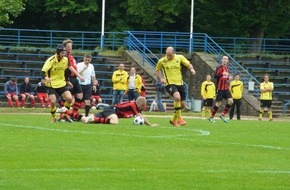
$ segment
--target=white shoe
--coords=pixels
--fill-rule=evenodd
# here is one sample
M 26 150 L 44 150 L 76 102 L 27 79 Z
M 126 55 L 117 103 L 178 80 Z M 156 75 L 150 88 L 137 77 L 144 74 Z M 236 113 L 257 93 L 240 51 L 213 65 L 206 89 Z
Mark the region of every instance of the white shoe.
M 90 115 L 86 117 L 85 122 L 85 123 L 89 123 L 94 121 L 94 115 Z
M 103 103 L 98 103 L 96 107 L 96 109 L 104 109 L 104 107 L 109 107 L 111 105 Z
M 56 113 L 63 113 L 67 111 L 68 109 L 65 107 L 61 107 L 63 108 L 57 108 Z
M 91 109 L 96 109 L 96 106 L 92 106 Z

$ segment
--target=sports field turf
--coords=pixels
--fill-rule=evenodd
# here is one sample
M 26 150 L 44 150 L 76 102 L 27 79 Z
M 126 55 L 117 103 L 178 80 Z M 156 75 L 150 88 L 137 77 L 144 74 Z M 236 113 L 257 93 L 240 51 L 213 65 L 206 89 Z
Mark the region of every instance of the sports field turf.
M 171 189 L 196 189 L 201 190 L 205 189 L 222 190 L 261 190 L 270 189 L 275 190 L 290 189 L 290 122 L 281 121 L 233 120 L 226 124 L 217 118 L 214 124 L 206 120 L 196 118 L 186 119 L 188 123 L 185 127 L 175 128 L 169 125 L 169 116 L 161 117 L 148 117 L 152 123 L 160 123 L 160 127 L 137 126 L 132 124 L 133 119 L 122 119 L 120 125 L 82 124 L 77 122 L 71 123 L 59 123 L 50 124 L 50 114 L 6 114 L 0 113 L 0 189 L 6 190 L 13 189 L 21 190 L 32 189 L 70 189 L 160 189 L 164 190 Z

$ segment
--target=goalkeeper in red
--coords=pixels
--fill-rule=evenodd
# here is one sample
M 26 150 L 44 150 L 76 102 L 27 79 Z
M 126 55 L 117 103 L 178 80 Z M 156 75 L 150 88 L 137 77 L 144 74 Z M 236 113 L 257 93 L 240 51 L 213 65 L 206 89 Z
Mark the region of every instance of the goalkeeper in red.
M 188 69 L 191 73 L 193 76 L 195 73 L 195 71 L 193 67 L 190 63 L 183 55 L 176 55 L 173 47 L 167 47 L 166 51 L 166 55 L 159 60 L 156 67 L 156 72 L 157 76 L 161 83 L 165 84 L 165 88 L 168 93 L 173 97 L 174 101 L 174 113 L 171 119 L 170 120 L 170 124 L 171 124 L 175 127 L 177 127 L 181 125 L 186 125 L 186 120 L 185 122 L 182 118 L 182 110 L 185 106 L 185 102 L 186 94 L 184 84 L 182 78 L 182 74 L 181 69 L 182 65 Z M 162 76 L 161 70 L 163 71 L 163 75 Z

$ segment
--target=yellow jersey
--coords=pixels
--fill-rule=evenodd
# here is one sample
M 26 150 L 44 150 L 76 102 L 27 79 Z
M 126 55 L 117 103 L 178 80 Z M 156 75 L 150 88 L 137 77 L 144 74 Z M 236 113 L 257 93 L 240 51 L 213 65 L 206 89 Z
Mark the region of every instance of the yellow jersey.
M 269 88 L 273 89 L 271 91 L 263 92 L 261 90 L 260 99 L 263 100 L 272 100 L 272 91 L 274 90 L 274 86 L 273 82 L 264 82 L 260 84 L 260 90 Z
M 243 90 L 244 86 L 243 87 L 243 82 L 239 80 L 233 80 L 230 84 L 230 91 L 232 95 L 232 98 L 235 99 L 241 99 L 242 97 Z
M 59 61 L 57 57 L 57 54 L 55 54 L 55 55 L 48 58 L 44 64 L 42 68 L 42 71 L 45 72 L 45 76 L 49 77 L 51 80 L 51 82 L 49 83 L 45 83 L 47 87 L 58 88 L 60 88 L 66 86 L 65 74 L 65 70 L 68 69 L 68 58 L 66 57 L 64 57 Z
M 208 99 L 212 99 L 215 98 L 216 94 L 216 89 L 215 84 L 211 81 L 204 81 L 201 86 L 201 94 L 202 98 Z
M 112 78 L 113 86 L 113 90 L 125 90 L 127 89 L 127 85 L 128 73 L 124 70 L 117 70 L 113 73 Z
M 185 66 L 186 67 L 190 64 L 189 60 L 188 60 L 182 55 L 178 55 L 174 54 L 174 58 L 172 60 L 168 60 L 167 57 L 167 56 L 162 57 L 158 62 L 156 66 L 156 71 L 158 71 L 163 70 L 164 78 L 165 76 L 166 84 L 164 85 L 172 84 L 179 85 L 183 85 L 182 75 L 181 70 L 181 65 Z

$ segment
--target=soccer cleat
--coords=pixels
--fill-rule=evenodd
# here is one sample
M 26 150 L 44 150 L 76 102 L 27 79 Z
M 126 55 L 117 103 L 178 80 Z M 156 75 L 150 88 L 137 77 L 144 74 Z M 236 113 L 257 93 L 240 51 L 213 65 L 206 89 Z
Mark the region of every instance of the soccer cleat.
M 94 121 L 94 115 L 90 115 L 84 118 L 86 118 L 84 121 L 84 123 L 89 123 Z
M 215 122 L 214 118 L 210 117 L 208 120 L 212 123 L 216 123 Z
M 228 121 L 225 117 L 221 115 L 220 118 L 221 119 L 226 123 L 228 123 Z
M 182 125 L 186 125 L 186 121 L 181 118 L 178 120 L 178 124 Z
M 175 127 L 179 127 L 180 126 L 178 122 L 178 121 L 175 120 L 175 121 L 170 120 L 170 124 L 171 124 Z
M 56 111 L 56 113 L 63 113 L 67 111 L 68 109 L 65 107 L 61 107 L 63 108 L 58 108 Z
M 95 110 L 96 108 L 96 106 L 93 106 L 90 108 Z
M 65 117 L 68 122 L 72 123 L 73 121 L 69 115 L 65 114 Z

